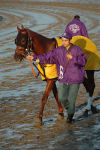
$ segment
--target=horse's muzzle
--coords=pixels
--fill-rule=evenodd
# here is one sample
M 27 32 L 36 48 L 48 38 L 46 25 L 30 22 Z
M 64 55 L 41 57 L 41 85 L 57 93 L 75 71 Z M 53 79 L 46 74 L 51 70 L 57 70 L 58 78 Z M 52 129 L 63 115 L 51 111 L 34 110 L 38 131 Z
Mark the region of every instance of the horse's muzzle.
M 21 61 L 25 58 L 27 54 L 24 50 L 25 49 L 17 47 L 15 51 L 14 58 L 16 61 Z

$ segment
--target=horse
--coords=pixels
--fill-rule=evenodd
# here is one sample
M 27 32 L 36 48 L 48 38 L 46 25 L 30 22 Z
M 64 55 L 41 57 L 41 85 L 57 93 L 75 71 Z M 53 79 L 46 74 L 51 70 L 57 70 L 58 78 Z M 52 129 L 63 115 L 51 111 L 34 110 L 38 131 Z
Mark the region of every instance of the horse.
M 18 33 L 15 40 L 16 48 L 14 56 L 14 59 L 17 61 L 22 61 L 28 54 L 33 53 L 39 55 L 48 52 L 52 50 L 57 47 L 57 42 L 55 38 L 48 38 L 27 28 L 24 28 L 23 24 L 21 27 L 21 30 L 17 25 L 17 29 Z M 56 100 L 58 107 L 59 113 L 58 117 L 59 119 L 63 119 L 64 117 L 63 108 L 59 100 L 58 99 L 58 95 L 57 88 L 56 84 L 57 78 L 50 79 L 46 78 L 46 87 L 42 98 L 42 102 L 39 114 L 38 120 L 39 124 L 42 124 L 43 113 L 44 107 L 47 101 L 49 95 L 52 90 L 53 92 L 53 94 Z M 94 111 L 95 110 L 93 105 L 92 104 L 92 98 L 95 87 L 94 76 L 94 70 L 86 70 L 86 75 L 88 76 L 84 78 L 83 84 L 86 89 L 86 91 L 88 94 L 88 104 L 92 111 Z M 85 110 L 88 111 L 88 109 Z

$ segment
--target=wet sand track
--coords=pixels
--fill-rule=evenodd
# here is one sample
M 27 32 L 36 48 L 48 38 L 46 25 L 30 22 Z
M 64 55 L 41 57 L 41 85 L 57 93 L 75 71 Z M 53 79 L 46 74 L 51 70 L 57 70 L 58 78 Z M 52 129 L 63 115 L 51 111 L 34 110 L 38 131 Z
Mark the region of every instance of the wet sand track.
M 89 36 L 91 40 L 95 42 L 100 53 L 100 1 L 88 1 L 84 0 L 80 3 L 71 1 L 66 0 L 64 3 L 64 0 L 58 2 L 56 1 L 27 1 L 22 0 L 18 1 L 8 0 L 0 0 L 0 150 L 48 150 L 82 150 L 86 149 L 91 150 L 99 150 L 100 146 L 100 113 L 91 116 L 82 120 L 78 121 L 71 125 L 66 124 L 65 120 L 60 122 L 57 120 L 58 110 L 57 105 L 53 96 L 51 92 L 44 110 L 44 125 L 40 127 L 35 126 L 35 122 L 37 118 L 40 108 L 42 95 L 45 88 L 46 83 L 42 81 L 40 76 L 37 80 L 34 78 L 28 61 L 24 61 L 21 63 L 15 62 L 13 57 L 15 49 L 14 41 L 17 34 L 17 30 L 16 26 L 22 24 L 26 27 L 48 37 L 56 37 L 60 35 L 64 32 L 66 24 L 73 18 L 73 15 L 78 14 L 81 16 L 81 20 L 85 23 L 89 32 Z M 85 107 L 81 107 L 87 100 L 85 89 L 82 84 L 77 98 L 75 118 L 79 117 L 83 112 Z M 96 72 L 95 77 L 96 87 L 94 93 L 94 97 L 100 97 L 100 72 Z M 95 106 L 100 109 L 100 99 L 94 102 Z M 65 113 L 65 118 L 66 120 L 66 111 Z

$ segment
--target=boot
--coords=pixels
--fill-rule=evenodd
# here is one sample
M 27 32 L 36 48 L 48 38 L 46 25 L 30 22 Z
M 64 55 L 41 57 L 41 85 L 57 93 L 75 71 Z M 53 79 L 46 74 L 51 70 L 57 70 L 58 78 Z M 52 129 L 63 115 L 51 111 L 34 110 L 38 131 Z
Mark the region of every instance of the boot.
M 91 105 L 91 110 L 93 114 L 99 113 L 99 111 L 95 106 Z
M 67 123 L 72 123 L 74 114 L 68 114 L 67 121 Z

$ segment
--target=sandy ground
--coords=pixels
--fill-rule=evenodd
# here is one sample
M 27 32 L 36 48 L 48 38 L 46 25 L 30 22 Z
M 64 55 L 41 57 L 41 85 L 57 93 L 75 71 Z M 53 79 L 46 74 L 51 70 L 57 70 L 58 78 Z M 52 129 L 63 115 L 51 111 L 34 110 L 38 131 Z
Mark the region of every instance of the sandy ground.
M 0 150 L 42 150 L 85 150 L 83 149 L 94 150 L 99 149 L 100 145 L 100 113 L 92 115 L 82 120 L 76 119 L 81 115 L 82 115 L 85 109 L 84 105 L 87 101 L 86 93 L 85 88 L 81 85 L 77 99 L 76 106 L 75 119 L 77 120 L 74 124 L 70 125 L 66 124 L 66 113 L 64 110 L 65 118 L 63 121 L 57 121 L 58 111 L 57 105 L 53 96 L 51 92 L 44 110 L 44 114 L 43 121 L 44 125 L 39 127 L 35 123 L 40 109 L 42 96 L 45 89 L 46 83 L 41 80 L 41 77 L 35 79 L 32 74 L 29 62 L 25 61 L 21 63 L 17 63 L 13 58 L 15 47 L 14 40 L 17 34 L 17 25 L 20 27 L 21 24 L 45 36 L 50 37 L 56 37 L 62 34 L 65 29 L 67 23 L 72 19 L 75 14 L 79 14 L 81 16 L 81 20 L 86 24 L 89 34 L 90 39 L 94 41 L 100 53 L 100 25 L 99 27 L 100 21 L 100 3 L 97 4 L 92 1 L 91 2 L 84 0 L 80 3 L 78 3 L 78 0 L 75 2 L 61 1 L 63 2 L 51 1 L 53 2 L 47 1 L 46 2 L 40 1 L 26 1 L 22 0 L 18 1 L 8 0 L 0 0 Z M 96 86 L 93 97 L 97 97 L 100 96 L 100 76 L 99 72 L 95 72 L 95 80 Z M 93 103 L 98 108 L 100 108 L 100 99 L 99 99 Z

